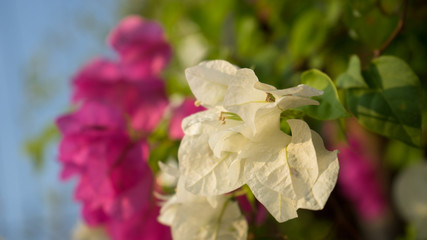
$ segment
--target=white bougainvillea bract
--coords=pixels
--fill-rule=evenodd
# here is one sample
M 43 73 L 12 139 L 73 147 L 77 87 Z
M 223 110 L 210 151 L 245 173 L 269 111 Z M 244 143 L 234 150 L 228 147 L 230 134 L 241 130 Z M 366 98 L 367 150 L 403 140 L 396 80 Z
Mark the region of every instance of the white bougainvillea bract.
M 319 105 L 318 101 L 310 98 L 324 94 L 320 91 L 302 84 L 292 88 L 279 90 L 272 86 L 259 82 L 254 72 L 250 69 L 241 69 L 225 61 L 217 60 L 202 63 L 185 71 L 189 85 L 199 104 L 208 109 L 197 113 L 183 119 L 182 127 L 185 134 L 178 152 L 180 182 L 176 193 L 187 191 L 195 196 L 208 197 L 223 196 L 247 184 L 257 200 L 261 202 L 277 221 L 282 222 L 297 217 L 297 208 L 316 210 L 322 209 L 335 185 L 339 169 L 337 151 L 327 151 L 320 136 L 309 128 L 308 124 L 300 119 L 287 119 L 292 134 L 288 135 L 280 129 L 281 118 L 286 110 L 307 105 Z M 170 200 L 162 209 L 163 216 L 170 208 Z M 180 211 L 174 210 L 176 220 Z

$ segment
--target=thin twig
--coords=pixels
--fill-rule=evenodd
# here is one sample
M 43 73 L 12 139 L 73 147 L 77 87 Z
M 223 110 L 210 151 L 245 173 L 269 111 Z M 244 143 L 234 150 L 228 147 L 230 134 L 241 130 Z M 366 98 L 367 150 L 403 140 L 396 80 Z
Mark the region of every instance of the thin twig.
M 408 0 L 404 0 L 403 4 L 403 8 L 402 15 L 399 20 L 397 25 L 393 32 L 383 45 L 379 48 L 375 50 L 374 51 L 374 56 L 375 58 L 380 56 L 384 51 L 391 43 L 397 36 L 401 31 L 403 28 L 405 22 L 407 10 L 408 2 Z

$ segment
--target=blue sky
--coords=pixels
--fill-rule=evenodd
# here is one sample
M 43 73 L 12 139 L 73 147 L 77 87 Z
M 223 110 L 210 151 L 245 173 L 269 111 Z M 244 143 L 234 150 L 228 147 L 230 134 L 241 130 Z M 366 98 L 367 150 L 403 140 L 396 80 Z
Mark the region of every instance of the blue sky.
M 42 1 L 18 0 L 16 1 L 0 1 L 0 171 L 0 238 L 16 240 L 39 239 L 69 239 L 62 234 L 68 234 L 78 217 L 79 206 L 72 201 L 72 190 L 74 182 L 61 183 L 57 179 L 59 168 L 56 158 L 56 145 L 49 146 L 44 167 L 41 172 L 35 172 L 28 157 L 23 150 L 24 141 L 38 134 L 59 115 L 67 109 L 70 92 L 69 78 L 81 65 L 92 57 L 109 53 L 104 40 L 108 31 L 117 21 L 117 3 L 112 0 L 102 1 L 102 7 L 96 0 L 77 0 L 69 1 L 47 0 Z

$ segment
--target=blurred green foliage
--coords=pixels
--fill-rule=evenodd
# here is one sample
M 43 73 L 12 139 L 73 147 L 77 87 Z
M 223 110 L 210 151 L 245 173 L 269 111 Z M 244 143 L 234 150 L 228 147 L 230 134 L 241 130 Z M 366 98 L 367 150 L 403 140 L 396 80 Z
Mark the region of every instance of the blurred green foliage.
M 164 76 L 168 83 L 169 93 L 190 94 L 182 70 L 203 60 L 220 58 L 227 60 L 241 67 L 253 68 L 261 81 L 281 88 L 293 86 L 300 83 L 300 75 L 307 69 L 316 68 L 331 76 L 332 80 L 338 81 L 339 96 L 346 100 L 345 106 L 366 128 L 382 135 L 403 141 L 413 146 L 424 146 L 426 133 L 421 137 L 421 110 L 426 112 L 423 99 L 426 88 L 425 79 L 427 75 L 427 58 L 424 44 L 427 40 L 427 29 L 422 27 L 420 23 L 427 20 L 427 6 L 422 1 L 386 0 L 363 0 L 347 1 L 335 0 L 294 2 L 289 0 L 282 1 L 264 0 L 244 0 L 192 1 L 156 0 L 136 1 L 128 0 L 123 5 L 122 14 L 138 14 L 150 19 L 156 20 L 163 24 L 175 51 L 175 58 Z M 325 106 L 314 113 L 307 112 L 308 116 L 323 120 L 348 116 L 338 100 L 333 107 Z M 400 84 L 398 89 L 379 85 L 406 80 L 406 84 Z M 392 55 L 401 58 L 376 58 L 382 54 Z M 422 85 L 414 84 L 418 75 Z M 314 78 L 305 82 L 317 82 Z M 330 90 L 336 88 L 332 84 Z

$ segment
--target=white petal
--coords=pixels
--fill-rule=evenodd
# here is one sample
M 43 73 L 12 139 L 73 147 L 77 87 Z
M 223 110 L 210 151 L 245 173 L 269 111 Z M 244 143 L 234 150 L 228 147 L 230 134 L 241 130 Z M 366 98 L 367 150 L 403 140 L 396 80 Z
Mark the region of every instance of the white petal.
M 234 182 L 229 179 L 228 170 L 231 164 L 237 157 L 237 153 L 227 153 L 221 158 L 215 157 L 208 143 L 208 135 L 197 135 L 195 136 L 184 136 L 178 153 L 181 173 L 185 178 L 186 183 L 185 185 L 187 190 L 198 195 L 208 196 L 217 195 L 233 191 L 244 184 L 243 177 Z
M 256 176 L 252 176 L 247 179 L 247 183 L 250 188 L 254 194 L 254 195 L 266 208 L 275 219 L 279 222 L 284 222 L 290 219 L 298 217 L 296 210 L 297 210 L 296 205 L 294 198 L 285 195 L 275 190 L 270 188 L 268 184 L 267 185 L 258 180 Z
M 216 208 L 217 208 L 218 205 L 221 197 L 223 196 L 220 195 L 218 196 L 210 196 L 206 197 L 206 201 L 207 200 L 211 207 Z
M 261 90 L 265 92 L 268 92 L 277 91 L 276 87 L 275 87 L 271 85 L 259 82 L 256 82 L 254 85 L 255 88 Z
M 239 68 L 225 61 L 219 60 L 215 60 L 213 61 L 209 61 L 203 62 L 196 66 L 188 68 L 185 71 L 186 77 L 188 81 L 190 87 L 193 93 L 198 100 L 206 107 L 212 107 L 216 106 L 221 105 L 227 89 L 228 85 L 234 81 L 235 81 L 235 77 Z
M 285 146 L 290 142 L 290 137 L 279 130 L 276 134 L 258 144 L 258 149 L 256 145 L 247 147 L 253 151 L 245 152 L 248 158 L 246 159 L 244 171 L 246 182 L 256 197 L 279 222 L 283 222 L 290 219 L 297 217 L 296 209 L 297 211 L 296 202 L 297 196 L 293 188 L 291 172 L 287 162 Z
M 323 91 L 320 91 L 316 89 L 303 84 L 298 85 L 298 86 L 291 88 L 279 90 L 273 90 L 269 92 L 271 93 L 278 96 L 282 96 L 291 95 L 296 96 L 307 97 L 318 96 L 323 94 Z
M 282 111 L 286 111 L 288 109 L 294 108 L 302 106 L 311 105 L 319 105 L 319 102 L 315 100 L 306 97 L 292 96 L 285 96 L 280 98 L 279 98 L 276 103 L 277 107 Z
M 231 164 L 228 171 L 228 176 L 231 182 L 237 182 L 240 180 L 238 179 L 243 179 L 243 175 L 245 163 L 245 159 L 240 159 L 236 158 Z
M 286 154 L 286 149 L 283 149 L 275 154 L 270 154 L 271 158 L 267 159 L 264 161 L 255 161 L 252 159 L 247 159 L 245 166 L 245 178 L 249 185 L 253 177 L 258 182 L 272 190 L 279 192 L 287 198 L 292 199 L 297 199 L 293 184 L 292 179 L 291 171 L 287 163 Z
M 279 131 L 275 134 L 273 134 L 256 145 L 249 145 L 247 150 L 243 150 L 239 157 L 246 157 L 244 172 L 246 181 L 256 197 L 278 221 L 282 222 L 297 216 L 296 209 L 303 208 L 315 210 L 322 209 L 335 185 L 339 169 L 336 151 L 331 152 L 325 149 L 321 138 L 318 134 L 312 131 L 304 121 L 300 120 L 288 120 L 292 131 L 292 140 L 285 134 Z
M 167 202 L 162 205 L 159 216 L 157 220 L 161 223 L 165 225 L 171 226 L 173 223 L 175 217 L 180 205 L 177 202 L 177 197 L 175 196 L 174 196 L 167 201 Z
M 272 161 L 276 158 L 278 153 L 285 147 L 289 144 L 291 140 L 291 136 L 289 136 L 278 129 L 274 132 L 271 132 L 267 135 L 260 135 L 256 138 L 252 139 L 248 143 L 245 148 L 239 155 L 240 158 L 246 158 L 251 161 L 256 161 L 265 162 Z
M 338 175 L 339 169 L 339 164 L 337 156 L 338 151 L 328 151 L 324 146 L 323 141 L 319 134 L 311 130 L 313 144 L 315 148 L 316 152 L 316 157 L 318 162 L 319 176 L 314 184 L 310 193 L 303 198 L 298 200 L 298 207 L 308 209 L 314 210 L 318 210 L 323 209 L 326 202 L 336 183 Z
M 234 120 L 226 119 L 225 124 L 218 120 L 220 109 L 210 109 L 193 115 L 186 118 L 183 123 L 183 128 L 186 134 L 181 142 L 178 154 L 180 166 L 181 174 L 185 179 L 186 183 L 185 185 L 188 191 L 198 195 L 209 196 L 226 193 L 236 189 L 244 184 L 243 174 L 231 175 L 228 174 L 231 163 L 237 159 L 237 154 L 243 147 L 247 141 L 245 137 L 232 129 L 244 122 Z M 229 178 L 233 175 L 233 179 Z
M 237 153 L 246 145 L 247 139 L 243 135 L 237 132 L 232 130 L 232 126 L 231 129 L 224 130 L 218 129 L 217 132 L 210 134 L 209 141 L 209 146 L 213 151 L 216 158 L 222 158 L 226 152 L 233 152 Z M 238 122 L 231 120 L 227 120 L 227 126 L 229 122 Z
M 172 235 L 175 240 L 216 240 L 220 239 L 231 240 L 246 240 L 248 226 L 244 217 L 241 213 L 237 203 L 229 200 L 227 202 L 223 198 L 214 209 L 207 201 L 203 202 L 183 204 L 179 209 L 172 227 Z
M 266 101 L 267 94 L 263 91 L 259 90 L 249 86 L 244 86 L 239 85 L 235 86 L 230 86 L 224 99 L 224 108 L 228 111 L 238 114 L 245 123 L 251 128 L 254 133 L 256 133 L 255 117 L 259 109 L 270 106 L 270 107 L 274 107 L 274 104 Z
M 213 131 L 212 129 L 221 124 L 218 120 L 218 115 L 219 117 L 220 112 L 219 110 L 214 108 L 215 109 L 211 109 L 195 113 L 183 119 L 182 124 L 182 128 L 186 136 L 187 135 L 196 135 L 200 134 L 205 133 L 208 131 Z
M 292 132 L 292 141 L 287 147 L 287 160 L 290 170 L 292 176 L 292 180 L 295 191 L 298 196 L 306 196 L 310 191 L 319 174 L 318 165 L 316 157 L 316 151 L 311 140 L 311 131 L 308 125 L 304 121 L 293 119 L 288 121 Z
M 190 192 L 185 188 L 185 177 L 183 176 L 181 176 L 178 181 L 177 187 L 176 190 L 176 200 L 178 203 L 193 202 L 199 201 L 203 201 L 204 198 L 202 197 L 197 196 Z

